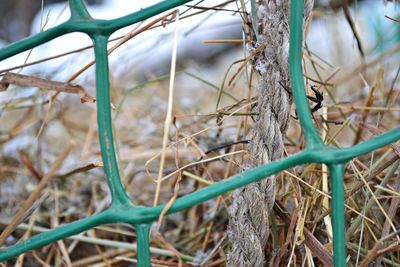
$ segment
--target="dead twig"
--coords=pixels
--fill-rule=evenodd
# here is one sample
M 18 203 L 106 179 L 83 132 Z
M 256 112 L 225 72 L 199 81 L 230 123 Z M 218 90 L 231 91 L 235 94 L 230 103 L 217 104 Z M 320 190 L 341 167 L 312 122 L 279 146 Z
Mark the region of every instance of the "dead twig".
M 86 93 L 83 87 L 75 84 L 58 82 L 32 76 L 24 75 L 9 72 L 5 74 L 0 82 L 0 91 L 4 91 L 8 89 L 9 85 L 11 84 L 24 87 L 36 87 L 47 90 L 67 93 L 78 94 L 81 100 L 81 103 L 90 102 L 88 103 L 93 103 L 96 101 L 93 97 Z

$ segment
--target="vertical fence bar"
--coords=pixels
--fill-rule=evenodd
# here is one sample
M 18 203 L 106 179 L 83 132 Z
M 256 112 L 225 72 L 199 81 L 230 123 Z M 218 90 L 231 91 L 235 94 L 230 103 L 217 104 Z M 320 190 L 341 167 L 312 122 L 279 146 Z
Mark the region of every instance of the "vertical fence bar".
M 69 0 L 69 4 L 70 8 L 71 16 L 72 19 L 91 19 L 91 17 L 87 9 L 84 1 L 82 0 Z
M 344 174 L 344 164 L 329 164 L 331 186 L 332 196 L 332 208 L 333 230 L 333 245 L 334 267 L 346 267 L 346 251 L 345 218 L 344 193 L 344 182 L 343 178 Z
M 135 225 L 136 230 L 137 244 L 137 256 L 138 266 L 141 267 L 149 267 L 151 266 L 150 245 L 150 240 L 149 236 L 150 232 L 150 225 L 148 224 L 138 224 L 140 225 Z
M 289 64 L 290 76 L 294 99 L 299 119 L 308 148 L 316 149 L 325 147 L 319 135 L 317 130 L 314 126 L 310 110 L 307 99 L 304 83 L 303 72 L 302 68 L 303 22 L 304 5 L 303 0 L 292 0 L 290 10 L 290 35 L 289 58 Z
M 114 142 L 112 130 L 112 126 L 110 100 L 110 92 L 109 72 L 107 46 L 108 36 L 98 35 L 92 36 L 94 44 L 96 64 L 96 87 L 97 109 L 98 132 L 99 136 L 102 158 L 112 199 L 112 204 L 117 206 L 122 205 L 133 205 L 121 181 L 116 156 L 114 146 Z

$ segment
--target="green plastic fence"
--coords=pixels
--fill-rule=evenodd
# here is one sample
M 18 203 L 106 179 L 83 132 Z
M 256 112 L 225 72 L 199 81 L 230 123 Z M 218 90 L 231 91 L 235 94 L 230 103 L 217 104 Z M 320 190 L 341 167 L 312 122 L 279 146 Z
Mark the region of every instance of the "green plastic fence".
M 73 32 L 80 32 L 85 33 L 92 39 L 95 48 L 98 126 L 102 157 L 113 204 L 105 211 L 87 218 L 64 225 L 50 231 L 36 235 L 28 240 L 0 250 L 0 262 L 17 256 L 23 253 L 49 244 L 56 241 L 82 232 L 101 225 L 113 223 L 127 223 L 132 225 L 136 228 L 138 248 L 137 256 L 138 266 L 150 266 L 150 246 L 149 235 L 150 225 L 157 220 L 165 205 L 153 207 L 136 206 L 128 196 L 121 182 L 115 154 L 111 122 L 109 83 L 109 74 L 107 50 L 107 42 L 110 35 L 120 28 L 136 23 L 191 1 L 189 0 L 166 0 L 158 4 L 120 18 L 111 20 L 100 20 L 91 18 L 83 0 L 69 0 L 71 17 L 67 22 L 28 38 L 22 40 L 0 50 L 0 61 L 7 58 L 40 45 L 57 37 Z M 302 34 L 303 0 L 291 0 L 290 30 L 290 73 L 296 107 L 307 145 L 306 149 L 301 152 L 281 160 L 270 163 L 250 170 L 177 199 L 167 212 L 169 214 L 189 208 L 232 190 L 260 180 L 284 170 L 299 165 L 309 163 L 325 163 L 329 166 L 332 192 L 332 205 L 334 260 L 335 266 L 345 266 L 346 252 L 345 229 L 344 190 L 343 177 L 345 165 L 352 159 L 394 142 L 400 139 L 400 127 L 362 143 L 349 148 L 338 149 L 324 145 L 313 124 L 305 92 L 301 61 L 302 57 Z

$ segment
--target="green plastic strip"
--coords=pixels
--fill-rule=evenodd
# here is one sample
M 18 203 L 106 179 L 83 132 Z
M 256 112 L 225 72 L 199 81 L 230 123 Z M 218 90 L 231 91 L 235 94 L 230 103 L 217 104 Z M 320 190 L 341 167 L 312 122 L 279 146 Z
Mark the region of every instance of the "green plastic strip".
M 149 238 L 150 234 L 150 226 L 147 224 L 139 224 L 141 225 L 136 225 L 136 234 L 138 242 L 138 262 L 142 264 L 139 265 L 145 267 L 149 267 L 151 266 L 150 257 L 150 242 Z
M 336 267 L 346 267 L 346 239 L 345 235 L 346 231 L 345 226 L 346 225 L 345 218 L 344 191 L 344 182 L 343 178 L 344 174 L 344 164 L 335 164 L 333 165 L 329 165 L 331 185 L 332 195 L 332 217 L 333 225 L 332 223 L 333 231 L 333 250 L 334 262 Z
M 103 35 L 94 35 L 93 39 L 95 51 L 96 67 L 96 81 L 97 111 L 98 128 L 100 144 L 104 167 L 113 203 L 113 206 L 126 205 L 133 205 L 121 182 L 115 151 L 114 145 L 111 118 L 109 72 L 107 46 L 108 37 Z
M 308 104 L 304 85 L 304 81 L 302 67 L 302 58 L 303 16 L 303 1 L 295 0 L 291 2 L 290 27 L 290 46 L 289 50 L 290 56 L 289 60 L 290 70 L 290 75 L 297 112 L 301 124 L 308 148 L 321 148 L 325 146 L 320 137 L 315 127 L 314 127 L 312 118 Z
M 104 224 L 117 223 L 128 223 L 136 227 L 138 247 L 138 266 L 150 266 L 150 245 L 149 234 L 150 224 L 156 221 L 164 208 L 166 204 L 155 207 L 147 207 L 135 206 L 129 197 L 121 181 L 115 154 L 110 106 L 110 97 L 109 70 L 107 52 L 107 39 L 115 31 L 121 28 L 141 21 L 188 2 L 191 0 L 167 0 L 153 6 L 114 20 L 98 20 L 92 19 L 86 8 L 83 0 L 70 0 L 71 16 L 70 20 L 56 27 L 20 41 L 0 50 L 0 61 L 35 47 L 62 35 L 72 32 L 80 32 L 87 33 L 92 39 L 95 47 L 96 65 L 97 109 L 99 133 L 99 138 L 106 176 L 112 199 L 112 204 L 109 209 L 99 214 L 61 226 L 52 230 L 34 236 L 28 240 L 7 248 L 0 249 L 0 261 L 10 259 L 26 252 Z M 328 165 L 331 173 L 334 256 L 335 266 L 345 266 L 346 253 L 345 230 L 343 175 L 345 164 L 350 160 L 396 141 L 400 140 L 400 127 L 352 147 L 341 149 L 326 147 L 319 136 L 317 131 L 313 124 L 305 92 L 301 61 L 302 57 L 302 34 L 303 0 L 292 0 L 291 5 L 290 42 L 290 72 L 294 97 L 300 121 L 307 145 L 305 150 L 289 157 L 250 170 L 177 199 L 167 212 L 169 214 L 184 210 L 235 189 L 263 179 L 286 169 L 299 165 L 309 163 L 324 163 Z

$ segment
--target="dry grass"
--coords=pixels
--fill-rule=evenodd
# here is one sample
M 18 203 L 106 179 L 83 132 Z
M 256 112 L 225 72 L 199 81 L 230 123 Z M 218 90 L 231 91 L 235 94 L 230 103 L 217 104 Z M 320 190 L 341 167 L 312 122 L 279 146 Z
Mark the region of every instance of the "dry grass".
M 252 89 L 256 81 L 248 60 L 229 67 L 237 58 L 237 53 L 228 53 L 199 73 L 200 63 L 195 63 L 184 71 L 178 70 L 175 79 L 171 127 L 167 133 L 163 149 L 164 121 L 168 106 L 168 86 L 169 76 L 153 77 L 131 88 L 122 88 L 116 85 L 112 89 L 114 131 L 121 174 L 127 190 L 136 204 L 152 206 L 157 189 L 156 179 L 162 179 L 159 189 L 158 203 L 167 203 L 172 197 L 183 195 L 241 172 L 246 155 L 246 134 L 251 125 L 251 107 L 256 101 Z M 97 135 L 95 104 L 89 103 L 81 104 L 78 96 L 60 97 L 45 91 L 40 91 L 28 99 L 17 97 L 1 106 L 0 165 L 0 229 L 8 234 L 3 245 L 7 246 L 40 232 L 99 212 L 108 207 L 110 201 L 102 167 Z M 368 55 L 363 63 L 354 63 L 352 69 L 346 70 L 328 63 L 312 53 L 314 44 L 304 49 L 305 73 L 308 86 L 314 85 L 325 95 L 324 108 L 314 113 L 315 123 L 326 142 L 336 147 L 349 146 L 363 141 L 399 125 L 399 85 L 398 44 L 374 57 Z M 400 210 L 399 144 L 394 144 L 354 160 L 347 166 L 345 175 L 348 261 L 349 266 L 366 266 L 370 263 L 380 262 L 385 266 L 400 266 Z M 321 258 L 330 256 L 332 245 L 328 177 L 325 166 L 311 164 L 283 171 L 277 178 L 276 197 L 270 240 L 265 250 L 269 262 L 275 266 L 323 266 Z M 224 266 L 228 242 L 225 232 L 229 217 L 230 193 L 182 212 L 165 217 L 159 228 L 160 234 L 151 237 L 152 261 L 155 266 L 178 266 L 179 257 L 183 266 Z M 106 225 L 26 254 L 3 264 L 11 266 L 135 266 L 135 231 L 128 225 Z M 304 144 L 298 121 L 293 116 L 286 140 L 286 152 L 289 156 L 303 149 Z M 75 145 L 67 157 L 63 151 L 72 141 Z M 137 28 L 138 33 L 154 25 L 145 23 Z M 164 167 L 160 168 L 160 158 L 164 158 Z M 15 230 L 9 235 L 5 228 Z M 10 88 L 15 92 L 21 88 Z

